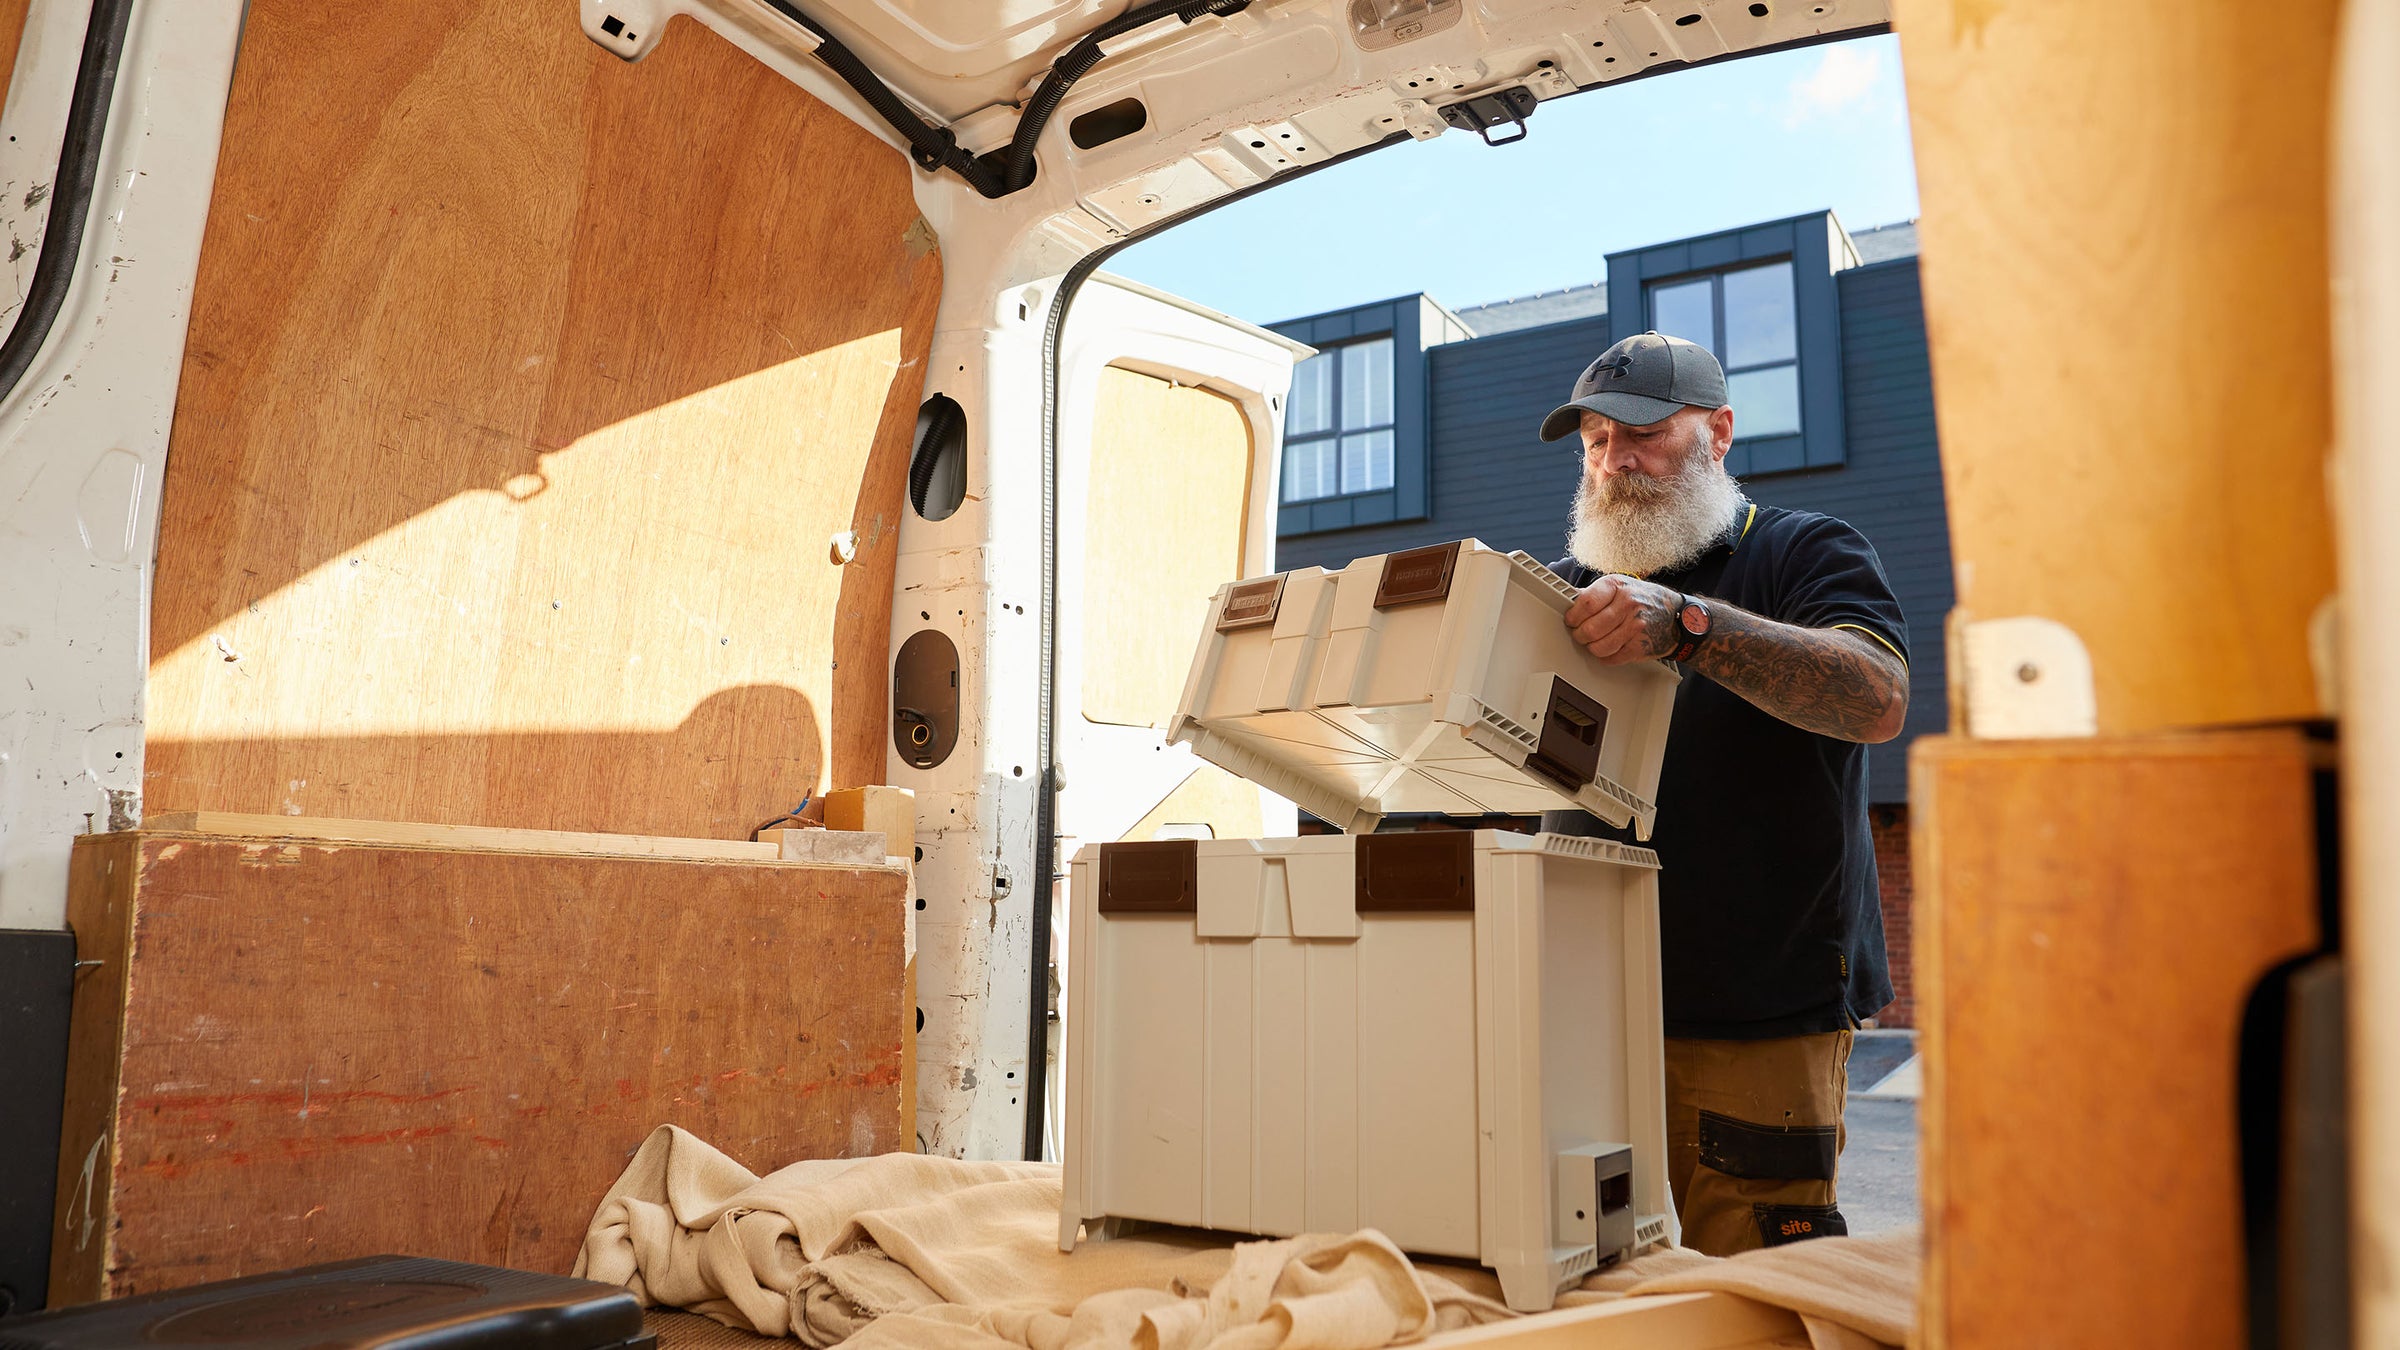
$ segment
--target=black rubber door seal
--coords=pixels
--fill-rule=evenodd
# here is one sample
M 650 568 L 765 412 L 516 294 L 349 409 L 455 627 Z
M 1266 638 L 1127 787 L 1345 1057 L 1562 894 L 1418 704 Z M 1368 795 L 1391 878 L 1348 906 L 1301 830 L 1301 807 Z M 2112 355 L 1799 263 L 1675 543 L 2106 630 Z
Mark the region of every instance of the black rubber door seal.
M 94 0 L 71 100 L 39 256 L 24 301 L 0 349 L 0 398 L 5 398 L 23 379 L 61 312 L 79 262 L 90 209 L 98 181 L 102 147 L 134 0 Z

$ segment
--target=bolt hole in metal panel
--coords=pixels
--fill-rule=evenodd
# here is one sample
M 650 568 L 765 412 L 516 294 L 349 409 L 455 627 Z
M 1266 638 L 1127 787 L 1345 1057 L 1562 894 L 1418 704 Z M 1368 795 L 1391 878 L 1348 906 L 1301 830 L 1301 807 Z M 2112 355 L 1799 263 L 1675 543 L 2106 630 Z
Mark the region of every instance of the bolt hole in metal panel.
M 958 649 L 948 636 L 929 628 L 912 635 L 902 646 L 893 666 L 893 707 L 894 740 L 897 753 L 912 767 L 925 770 L 942 764 L 954 750 L 959 731 Z

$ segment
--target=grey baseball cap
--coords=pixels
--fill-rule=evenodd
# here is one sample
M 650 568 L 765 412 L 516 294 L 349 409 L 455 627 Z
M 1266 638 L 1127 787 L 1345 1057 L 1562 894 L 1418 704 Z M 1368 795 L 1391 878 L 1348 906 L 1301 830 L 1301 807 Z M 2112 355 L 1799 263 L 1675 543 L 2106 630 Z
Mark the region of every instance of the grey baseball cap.
M 1714 355 L 1699 344 L 1649 331 L 1616 342 L 1584 371 L 1574 386 L 1570 401 L 1550 413 L 1541 424 L 1540 439 L 1551 442 L 1578 431 L 1583 411 L 1591 411 L 1628 425 L 1643 426 L 1655 423 L 1688 406 L 1716 409 L 1729 403 L 1723 370 Z

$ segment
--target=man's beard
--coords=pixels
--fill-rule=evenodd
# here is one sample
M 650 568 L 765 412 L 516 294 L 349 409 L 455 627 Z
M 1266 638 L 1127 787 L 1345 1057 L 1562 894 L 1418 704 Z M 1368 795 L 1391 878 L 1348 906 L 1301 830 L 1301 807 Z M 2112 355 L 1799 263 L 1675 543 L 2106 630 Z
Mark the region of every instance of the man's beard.
M 1573 508 L 1568 550 L 1577 561 L 1599 572 L 1646 576 L 1675 570 L 1692 562 L 1729 531 L 1744 501 L 1738 484 L 1713 452 L 1713 436 L 1703 421 L 1671 476 L 1655 477 L 1631 469 L 1603 477 L 1586 468 Z

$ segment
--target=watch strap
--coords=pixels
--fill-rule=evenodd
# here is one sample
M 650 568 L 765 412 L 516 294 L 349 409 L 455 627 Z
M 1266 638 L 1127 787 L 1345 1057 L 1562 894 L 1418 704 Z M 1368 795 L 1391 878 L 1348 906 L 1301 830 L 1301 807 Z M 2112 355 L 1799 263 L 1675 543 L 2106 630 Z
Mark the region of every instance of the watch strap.
M 1685 611 L 1694 601 L 1688 593 L 1679 593 L 1675 608 L 1678 641 L 1668 658 L 1679 664 L 1688 660 L 1709 634 L 1705 632 L 1694 634 L 1685 623 Z

